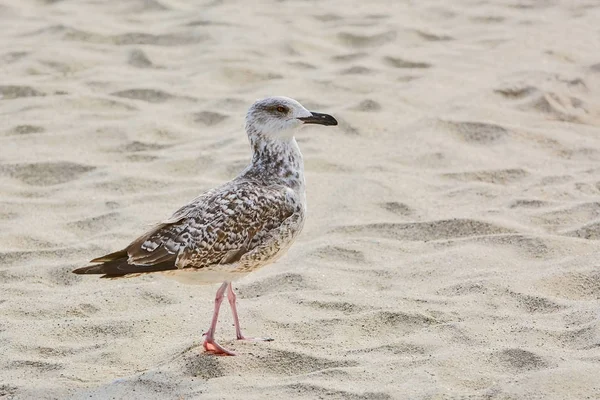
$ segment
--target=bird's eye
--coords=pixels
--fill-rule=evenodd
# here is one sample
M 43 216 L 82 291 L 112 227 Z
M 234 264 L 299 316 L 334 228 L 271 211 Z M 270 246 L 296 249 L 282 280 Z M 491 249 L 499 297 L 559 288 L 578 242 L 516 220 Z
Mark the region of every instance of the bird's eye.
M 275 109 L 279 112 L 283 113 L 287 111 L 285 107 L 281 106 L 279 106 Z

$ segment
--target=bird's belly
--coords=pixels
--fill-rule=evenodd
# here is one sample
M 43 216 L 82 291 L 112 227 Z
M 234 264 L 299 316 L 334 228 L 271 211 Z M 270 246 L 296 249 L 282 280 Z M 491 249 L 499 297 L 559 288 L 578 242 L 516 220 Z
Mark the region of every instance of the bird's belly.
M 180 283 L 194 285 L 207 285 L 219 283 L 226 281 L 233 281 L 241 278 L 248 274 L 249 271 L 236 271 L 234 266 L 221 266 L 221 268 L 202 268 L 198 269 L 194 268 L 188 268 L 176 270 L 172 270 L 161 272 L 162 275 L 170 279 L 174 279 Z

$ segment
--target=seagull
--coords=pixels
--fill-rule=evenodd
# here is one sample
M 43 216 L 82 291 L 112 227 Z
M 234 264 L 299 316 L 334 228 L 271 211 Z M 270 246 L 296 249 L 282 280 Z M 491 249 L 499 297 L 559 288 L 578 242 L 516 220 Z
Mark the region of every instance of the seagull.
M 203 347 L 207 352 L 224 355 L 236 355 L 215 342 L 215 334 L 219 311 L 226 293 L 232 312 L 238 340 L 270 340 L 246 338 L 241 332 L 232 281 L 276 260 L 284 254 L 301 232 L 306 218 L 306 200 L 303 158 L 295 138 L 297 131 L 306 124 L 337 125 L 336 119 L 331 115 L 309 111 L 297 101 L 287 97 L 277 96 L 258 100 L 247 110 L 245 127 L 252 150 L 252 161 L 235 179 L 201 194 L 178 210 L 168 219 L 160 223 L 119 251 L 91 260 L 92 265 L 73 270 L 74 274 L 102 274 L 104 278 L 116 278 L 124 275 L 176 270 L 194 271 L 195 277 L 208 283 L 223 282 L 216 293 L 212 321 L 204 337 Z

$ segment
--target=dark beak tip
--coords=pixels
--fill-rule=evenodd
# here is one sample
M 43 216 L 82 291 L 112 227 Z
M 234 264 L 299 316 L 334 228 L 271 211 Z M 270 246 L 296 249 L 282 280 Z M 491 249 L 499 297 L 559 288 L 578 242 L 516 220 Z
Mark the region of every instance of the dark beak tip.
M 328 116 L 324 118 L 324 125 L 329 126 L 336 126 L 338 125 L 338 121 L 332 116 L 328 115 Z
M 312 116 L 299 118 L 301 120 L 305 123 L 310 124 L 318 124 L 328 126 L 334 126 L 339 125 L 337 121 L 332 115 L 327 114 L 312 112 Z

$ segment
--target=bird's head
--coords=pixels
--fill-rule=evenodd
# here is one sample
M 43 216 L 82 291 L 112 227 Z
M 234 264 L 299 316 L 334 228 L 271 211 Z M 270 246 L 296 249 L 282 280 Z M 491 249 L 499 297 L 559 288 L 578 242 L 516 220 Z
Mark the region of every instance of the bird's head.
M 279 96 L 266 98 L 256 101 L 250 108 L 246 116 L 246 129 L 249 136 L 258 135 L 274 138 L 292 138 L 297 130 L 302 126 L 306 124 L 337 125 L 336 119 L 330 115 L 309 111 L 297 101 L 288 97 Z

